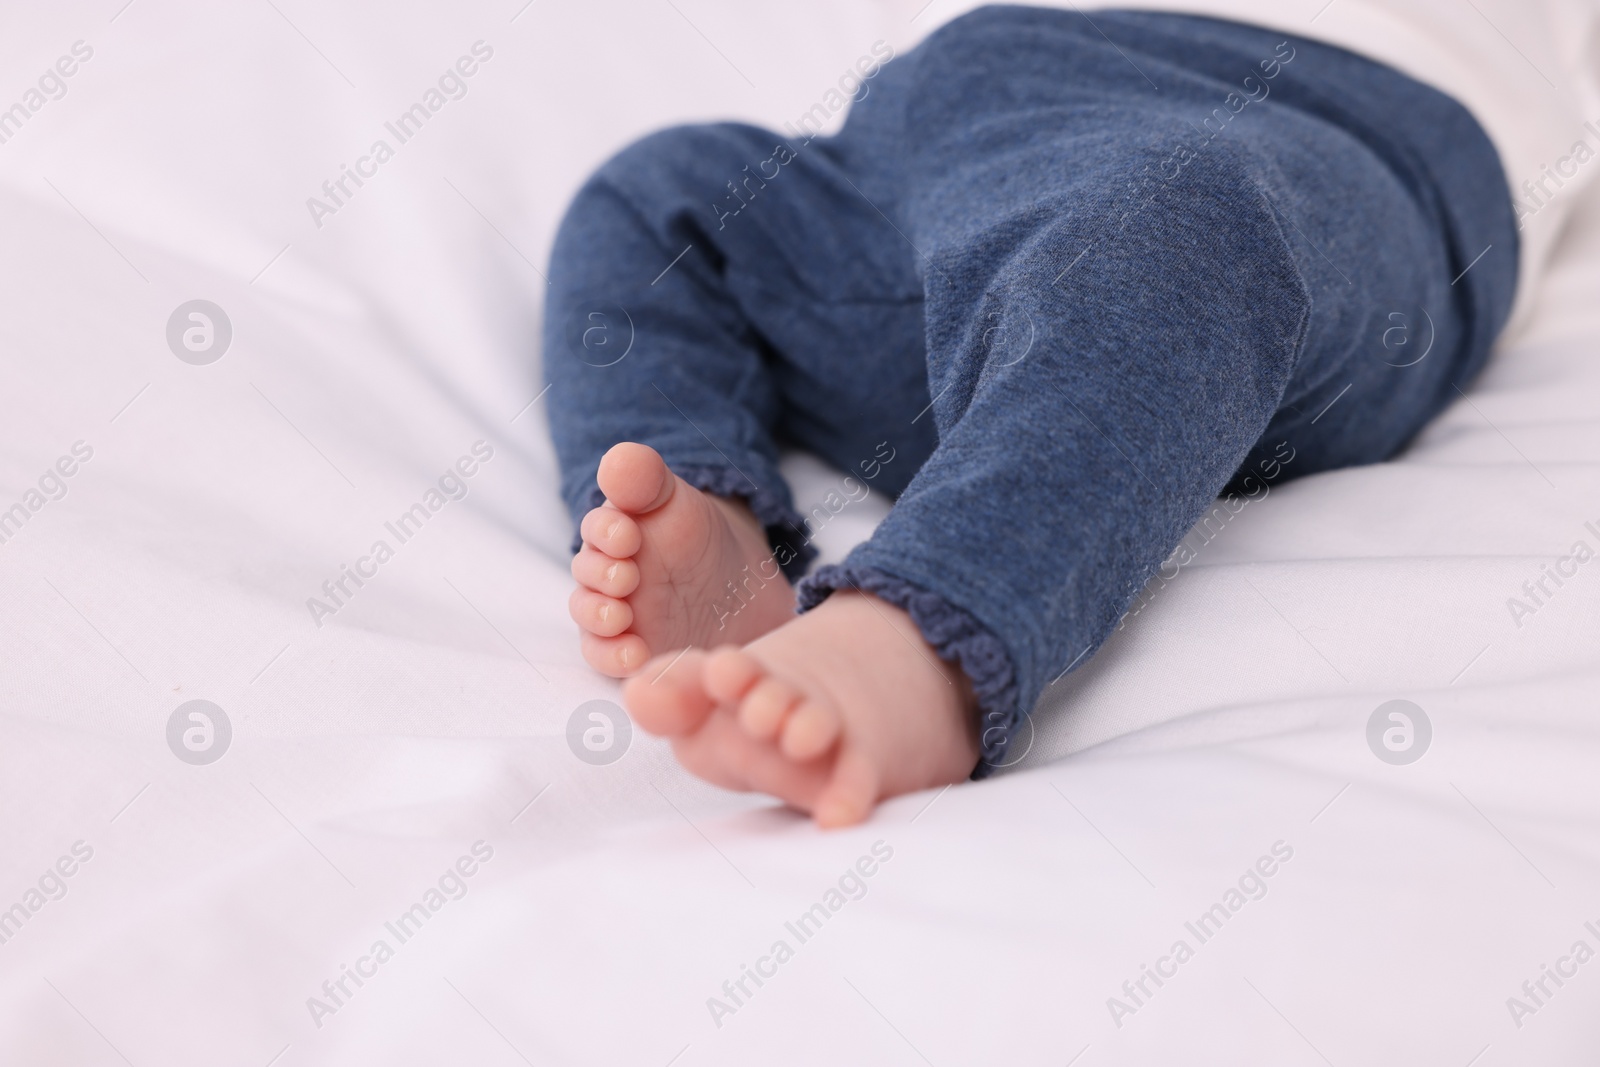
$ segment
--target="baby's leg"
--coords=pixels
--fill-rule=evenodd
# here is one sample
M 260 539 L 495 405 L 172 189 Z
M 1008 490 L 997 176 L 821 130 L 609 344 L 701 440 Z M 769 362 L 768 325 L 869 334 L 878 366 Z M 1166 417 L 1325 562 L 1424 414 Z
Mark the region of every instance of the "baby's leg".
M 1485 243 L 1514 243 L 1509 206 L 1463 222 L 1440 209 L 1440 193 L 1308 107 L 1254 108 L 1210 140 L 1193 122 L 1230 93 L 1231 82 L 1173 64 L 1207 54 L 1203 47 L 1134 54 L 1143 73 L 1163 84 L 1159 96 L 1129 72 L 1127 58 L 1087 27 L 1063 33 L 1057 15 L 1007 8 L 969 17 L 913 69 L 919 125 L 905 133 L 906 233 L 926 258 L 930 390 L 940 443 L 870 541 L 801 585 L 803 616 L 738 651 L 660 660 L 625 689 L 629 705 L 645 728 L 671 736 L 684 763 L 715 782 L 772 792 L 833 824 L 861 819 L 880 797 L 962 779 L 981 753 L 994 762 L 1046 683 L 1091 656 L 1144 582 L 1235 477 L 1279 478 L 1392 455 L 1451 394 L 1451 383 L 1480 364 L 1509 299 L 1504 264 L 1491 267 L 1493 284 L 1451 285 Z M 1400 84 L 1388 102 L 1450 132 L 1457 157 L 1438 166 L 1476 169 L 1487 189 L 1501 181 L 1491 146 L 1460 109 Z M 1300 95 L 1320 84 L 1332 98 L 1377 75 L 1346 55 L 1296 41 Z M 1436 333 L 1429 357 L 1409 365 L 1382 345 L 1390 311 L 1428 309 Z M 1252 31 L 1222 64 L 1250 69 L 1252 44 L 1271 57 L 1278 37 Z M 987 98 L 980 78 L 1004 68 L 1006 93 Z
M 806 446 L 853 472 L 843 494 L 859 500 L 861 480 L 897 492 L 933 445 L 932 419 L 913 419 L 927 404 L 917 281 L 907 257 L 880 254 L 898 236 L 870 205 L 856 198 L 823 150 L 748 127 L 725 125 L 676 128 L 645 139 L 606 164 L 580 191 L 565 219 L 553 254 L 544 348 L 551 424 L 563 470 L 563 493 L 582 531 L 570 611 L 582 627 L 585 658 L 603 672 L 625 677 L 660 650 L 751 640 L 794 616 L 791 585 L 811 554 L 805 517 L 797 514 L 777 470 L 778 438 Z

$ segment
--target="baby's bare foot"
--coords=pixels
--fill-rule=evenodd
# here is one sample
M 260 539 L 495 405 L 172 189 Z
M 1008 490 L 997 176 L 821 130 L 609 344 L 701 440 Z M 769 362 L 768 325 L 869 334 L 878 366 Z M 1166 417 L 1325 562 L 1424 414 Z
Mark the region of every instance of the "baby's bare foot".
M 656 451 L 640 443 L 621 443 L 606 452 L 596 477 L 607 503 L 590 511 L 581 522 L 583 545 L 570 568 L 579 585 L 569 600 L 570 613 L 583 630 L 582 654 L 594 668 L 614 677 L 626 677 L 662 650 L 751 640 L 793 618 L 794 593 L 773 559 L 765 534 L 746 504 L 705 494 L 673 474 Z
M 866 593 L 836 592 L 824 603 L 744 647 L 661 655 L 624 686 L 624 700 L 635 721 L 646 731 L 671 738 L 677 758 L 688 770 L 724 788 L 767 792 L 810 814 L 825 828 L 864 821 L 879 799 L 965 780 L 978 760 L 977 732 L 970 687 L 960 669 L 939 660 L 906 613 Z

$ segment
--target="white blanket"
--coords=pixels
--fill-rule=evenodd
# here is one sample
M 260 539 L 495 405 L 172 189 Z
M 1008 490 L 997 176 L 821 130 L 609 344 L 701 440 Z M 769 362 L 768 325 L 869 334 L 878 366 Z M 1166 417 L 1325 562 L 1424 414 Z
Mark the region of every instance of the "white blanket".
M 586 172 L 632 136 L 671 122 L 733 117 L 779 126 L 812 108 L 879 38 L 903 51 L 920 32 L 916 4 L 486 3 L 356 12 L 291 0 L 212 5 L 115 0 L 0 15 L 0 104 L 26 113 L 0 125 L 4 393 L 0 397 L 0 812 L 0 1062 L 8 1064 L 742 1064 L 1589 1063 L 1600 1041 L 1600 732 L 1595 729 L 1600 550 L 1600 203 L 1585 205 L 1531 325 L 1406 455 L 1392 463 L 1293 481 L 1234 517 L 1088 665 L 1051 687 L 1020 765 L 993 780 L 890 802 L 865 827 L 826 835 L 763 799 L 724 794 L 682 774 L 661 744 L 612 722 L 614 763 L 585 762 L 606 731 L 579 706 L 617 693 L 582 664 L 565 610 L 568 522 L 558 502 L 535 359 L 544 260 L 561 208 Z M 1432 735 L 1419 762 L 1384 762 L 1384 716 L 1369 748 L 1368 719 L 1392 699 L 1423 709 Z M 822 534 L 832 557 L 869 532 L 883 501 L 850 506 Z M 788 464 L 805 497 L 826 485 L 828 472 L 802 456 Z

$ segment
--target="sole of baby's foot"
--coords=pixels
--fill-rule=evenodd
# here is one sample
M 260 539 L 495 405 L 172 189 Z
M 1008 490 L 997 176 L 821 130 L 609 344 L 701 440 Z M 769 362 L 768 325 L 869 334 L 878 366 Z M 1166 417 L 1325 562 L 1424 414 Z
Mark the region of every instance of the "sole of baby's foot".
M 778 566 L 761 525 L 742 501 L 716 497 L 698 490 L 673 473 L 653 448 L 629 441 L 611 448 L 602 459 L 596 480 L 607 501 L 589 512 L 581 522 L 582 547 L 571 563 L 576 586 L 568 610 L 580 627 L 583 656 L 595 669 L 614 677 L 626 677 L 638 671 L 651 656 L 669 649 L 747 642 L 793 618 L 794 593 Z
M 867 818 L 877 803 L 893 796 L 959 782 L 967 778 L 978 761 L 976 717 L 970 686 L 958 668 L 939 659 L 906 613 L 868 594 L 838 591 L 816 608 L 741 648 L 696 649 L 659 656 L 623 686 L 624 703 L 642 730 L 671 739 L 679 763 L 696 775 L 724 788 L 767 793 L 809 814 L 824 828 L 856 824 Z

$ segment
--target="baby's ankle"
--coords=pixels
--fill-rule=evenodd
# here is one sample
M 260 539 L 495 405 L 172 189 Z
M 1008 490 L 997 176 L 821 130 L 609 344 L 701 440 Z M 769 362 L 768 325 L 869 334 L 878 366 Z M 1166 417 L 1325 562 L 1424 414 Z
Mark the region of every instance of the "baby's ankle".
M 912 656 L 921 661 L 945 681 L 957 695 L 962 707 L 971 710 L 976 704 L 970 682 L 960 667 L 941 658 L 936 648 L 927 641 L 920 628 L 907 611 L 869 592 L 858 589 L 835 590 L 816 610 L 820 611 L 829 605 L 835 605 L 828 611 L 859 615 L 864 621 L 874 617 L 907 646 L 905 661 L 908 665 L 914 662 Z

